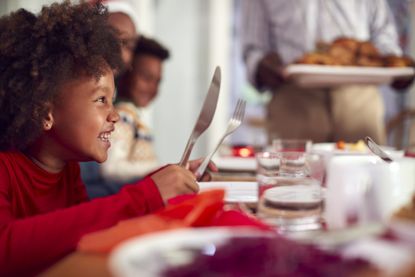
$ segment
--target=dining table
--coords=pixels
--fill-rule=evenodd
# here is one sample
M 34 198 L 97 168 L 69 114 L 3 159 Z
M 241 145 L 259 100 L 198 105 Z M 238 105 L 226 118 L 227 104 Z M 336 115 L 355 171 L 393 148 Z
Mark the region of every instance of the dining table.
M 111 277 L 112 275 L 108 267 L 108 256 L 104 255 L 92 254 L 86 253 L 75 252 L 70 254 L 64 258 L 42 273 L 39 276 L 62 277 L 88 276 L 93 277 L 97 276 L 106 277 Z
M 96 276 L 105 277 L 115 277 L 109 265 L 110 255 L 93 253 L 84 253 L 79 251 L 75 251 L 62 259 L 40 274 L 39 276 L 50 277 L 78 277 L 87 276 L 92 277 Z M 384 232 L 384 228 L 379 225 L 375 225 L 362 228 L 353 228 L 349 230 L 344 230 L 332 233 L 328 235 L 323 233 L 327 231 L 316 231 L 306 234 L 299 234 L 299 233 L 288 236 L 289 239 L 300 243 L 307 243 L 311 240 L 316 241 L 320 240 L 321 245 L 327 247 L 340 242 L 349 242 L 353 240 L 357 240 L 363 238 L 378 237 Z M 392 276 L 378 271 L 374 271 L 369 275 L 356 275 L 359 276 L 366 276 L 379 277 Z M 414 253 L 412 267 L 409 269 L 411 273 L 403 274 L 398 276 L 414 276 L 409 274 L 415 273 L 415 255 Z M 386 255 L 392 261 L 393 261 L 395 253 Z M 395 277 L 399 275 L 391 275 Z
M 40 274 L 40 276 L 47 277 L 80 277 L 85 276 L 92 277 L 96 276 L 105 277 L 113 277 L 108 266 L 109 255 L 92 253 L 83 253 L 79 251 L 76 251 L 68 255 Z M 242 181 L 247 181 L 251 182 L 255 181 L 255 173 L 251 171 L 236 171 L 220 170 L 217 172 L 212 172 L 212 181 L 217 182 Z
M 393 224 L 376 223 L 362 226 L 352 226 L 337 230 L 332 230 L 324 225 L 320 229 L 307 232 L 297 232 L 289 234 L 283 234 L 284 237 L 302 244 L 318 244 L 324 248 L 329 248 L 334 247 L 336 250 L 338 245 L 344 245 L 352 242 L 356 242 L 349 252 L 358 251 L 361 246 L 357 243 L 362 240 L 368 243 L 374 241 L 372 248 L 385 242 L 396 242 L 397 238 L 403 238 L 398 236 L 399 232 L 395 232 L 398 228 Z M 109 257 L 108 253 L 90 253 L 78 250 L 63 258 L 40 274 L 40 276 L 50 277 L 95 276 L 106 276 L 110 277 L 114 275 L 109 266 Z M 234 182 L 243 182 L 250 185 L 256 181 L 256 175 L 254 170 L 235 170 L 221 169 L 212 173 L 212 181 L 218 184 L 226 184 Z M 251 216 L 255 216 L 255 204 L 249 203 L 227 203 L 224 205 L 230 209 L 237 208 L 240 212 L 242 207 L 248 208 L 242 211 Z M 414 235 L 409 235 L 409 239 L 405 238 L 402 242 L 409 244 L 413 248 L 412 257 L 413 265 L 415 265 L 415 239 Z M 382 271 L 370 276 L 385 276 Z M 411 223 L 409 228 L 413 231 L 415 230 L 415 223 Z M 411 233 L 406 229 L 406 234 Z M 384 250 L 389 248 L 385 246 Z M 411 275 L 402 275 L 406 277 Z

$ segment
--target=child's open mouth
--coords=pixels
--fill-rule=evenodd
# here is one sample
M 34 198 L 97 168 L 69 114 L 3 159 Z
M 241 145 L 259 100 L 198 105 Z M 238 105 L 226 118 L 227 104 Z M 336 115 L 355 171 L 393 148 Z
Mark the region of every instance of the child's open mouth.
M 109 142 L 110 141 L 111 133 L 112 132 L 104 132 L 100 134 L 98 138 L 101 140 L 105 142 Z

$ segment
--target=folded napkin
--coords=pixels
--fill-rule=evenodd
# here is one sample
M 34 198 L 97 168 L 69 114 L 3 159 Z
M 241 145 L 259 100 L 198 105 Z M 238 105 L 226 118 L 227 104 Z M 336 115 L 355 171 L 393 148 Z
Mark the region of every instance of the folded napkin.
M 107 253 L 120 243 L 127 239 L 150 233 L 166 230 L 189 227 L 229 226 L 248 226 L 268 231 L 273 229 L 254 218 L 249 217 L 245 214 L 239 211 L 233 210 L 223 210 L 225 190 L 217 189 L 204 192 L 196 195 L 182 196 L 176 198 L 169 201 L 169 205 L 157 213 L 132 219 L 122 221 L 111 228 L 88 234 L 82 237 L 78 245 L 78 250 L 84 252 Z

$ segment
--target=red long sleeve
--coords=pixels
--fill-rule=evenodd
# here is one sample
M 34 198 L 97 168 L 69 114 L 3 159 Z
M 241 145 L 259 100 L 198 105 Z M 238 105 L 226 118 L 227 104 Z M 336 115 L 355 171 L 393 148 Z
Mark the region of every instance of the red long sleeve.
M 149 213 L 163 206 L 162 200 L 157 188 L 149 176 L 137 184 L 126 186 L 116 195 L 87 202 L 85 190 L 79 174 L 79 164 L 71 163 L 61 172 L 57 174 L 48 173 L 35 165 L 22 154 L 14 152 L 10 153 L 0 153 L 0 275 L 15 275 L 13 276 L 32 275 L 44 269 L 75 249 L 79 240 L 84 234 L 109 227 L 121 220 Z

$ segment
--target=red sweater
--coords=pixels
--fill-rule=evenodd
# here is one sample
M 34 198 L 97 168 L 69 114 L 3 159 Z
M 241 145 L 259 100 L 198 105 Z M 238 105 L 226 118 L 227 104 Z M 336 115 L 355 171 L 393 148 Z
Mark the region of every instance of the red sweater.
M 13 276 L 32 275 L 46 268 L 67 254 L 75 250 L 77 243 L 84 234 L 109 227 L 121 220 L 149 213 L 162 207 L 163 203 L 159 192 L 152 179 L 148 176 L 136 184 L 126 186 L 116 195 L 89 201 L 81 177 L 78 163 L 70 161 L 60 173 L 49 173 L 39 167 L 20 152 L 0 152 L 0 276 Z

